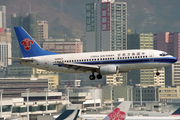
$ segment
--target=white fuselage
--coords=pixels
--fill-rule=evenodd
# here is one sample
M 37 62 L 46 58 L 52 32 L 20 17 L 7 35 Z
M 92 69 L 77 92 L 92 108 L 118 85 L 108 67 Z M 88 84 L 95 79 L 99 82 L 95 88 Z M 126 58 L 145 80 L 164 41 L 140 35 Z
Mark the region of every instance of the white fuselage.
M 79 53 L 66 54 L 48 55 L 35 57 L 25 58 L 22 59 L 32 59 L 35 61 L 31 62 L 20 62 L 24 65 L 33 67 L 46 70 L 64 73 L 77 73 L 84 72 L 84 71 L 63 67 L 62 64 L 64 63 L 68 63 L 83 64 L 100 66 L 107 65 L 117 65 L 119 70 L 119 72 L 127 72 L 131 70 L 140 69 L 148 69 L 164 67 L 170 65 L 176 61 L 176 58 L 170 55 L 167 55 L 165 52 L 157 50 L 121 50 L 119 51 L 111 51 L 99 52 Z M 86 72 L 92 72 L 90 71 L 85 71 Z
M 126 116 L 125 120 L 179 120 L 180 118 L 180 116 Z M 88 114 L 84 115 L 80 115 L 79 117 L 83 120 L 89 119 L 90 120 L 102 119 L 106 117 L 108 115 L 102 114 Z

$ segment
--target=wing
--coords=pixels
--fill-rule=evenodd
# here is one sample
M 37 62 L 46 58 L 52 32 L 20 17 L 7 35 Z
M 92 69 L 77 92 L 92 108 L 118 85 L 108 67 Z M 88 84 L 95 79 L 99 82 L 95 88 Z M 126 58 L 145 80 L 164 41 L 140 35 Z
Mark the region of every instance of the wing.
M 62 66 L 68 68 L 69 69 L 73 69 L 77 71 L 84 71 L 84 72 L 88 71 L 92 71 L 97 72 L 99 68 L 99 66 L 95 65 L 80 64 L 76 63 L 67 63 L 59 62 L 55 64 L 52 65 L 58 65 L 60 68 Z

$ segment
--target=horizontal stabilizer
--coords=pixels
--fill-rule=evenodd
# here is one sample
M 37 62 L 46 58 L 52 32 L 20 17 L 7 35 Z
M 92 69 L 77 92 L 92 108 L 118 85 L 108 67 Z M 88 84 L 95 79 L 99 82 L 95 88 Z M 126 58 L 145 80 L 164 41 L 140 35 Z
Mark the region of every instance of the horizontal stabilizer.
M 7 58 L 10 59 L 23 62 L 32 62 L 35 61 L 31 58 L 32 59 L 25 58 Z

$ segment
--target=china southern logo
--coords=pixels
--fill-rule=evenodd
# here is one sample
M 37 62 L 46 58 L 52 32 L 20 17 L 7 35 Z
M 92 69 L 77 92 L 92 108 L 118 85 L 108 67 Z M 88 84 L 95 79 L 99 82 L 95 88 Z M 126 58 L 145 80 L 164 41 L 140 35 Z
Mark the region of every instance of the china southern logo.
M 20 44 L 23 45 L 24 43 L 24 48 L 27 52 L 28 51 L 31 49 L 31 44 L 34 44 L 34 42 L 28 38 L 26 38 L 22 41 L 21 42 Z

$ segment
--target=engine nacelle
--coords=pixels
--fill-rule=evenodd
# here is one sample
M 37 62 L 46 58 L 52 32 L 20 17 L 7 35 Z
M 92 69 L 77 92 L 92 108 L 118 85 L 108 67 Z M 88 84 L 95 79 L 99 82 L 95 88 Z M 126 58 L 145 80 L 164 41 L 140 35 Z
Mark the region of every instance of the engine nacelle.
M 117 74 L 119 72 L 118 67 L 119 66 L 113 65 L 103 65 L 105 66 L 101 66 L 99 70 L 100 74 L 103 75 Z

